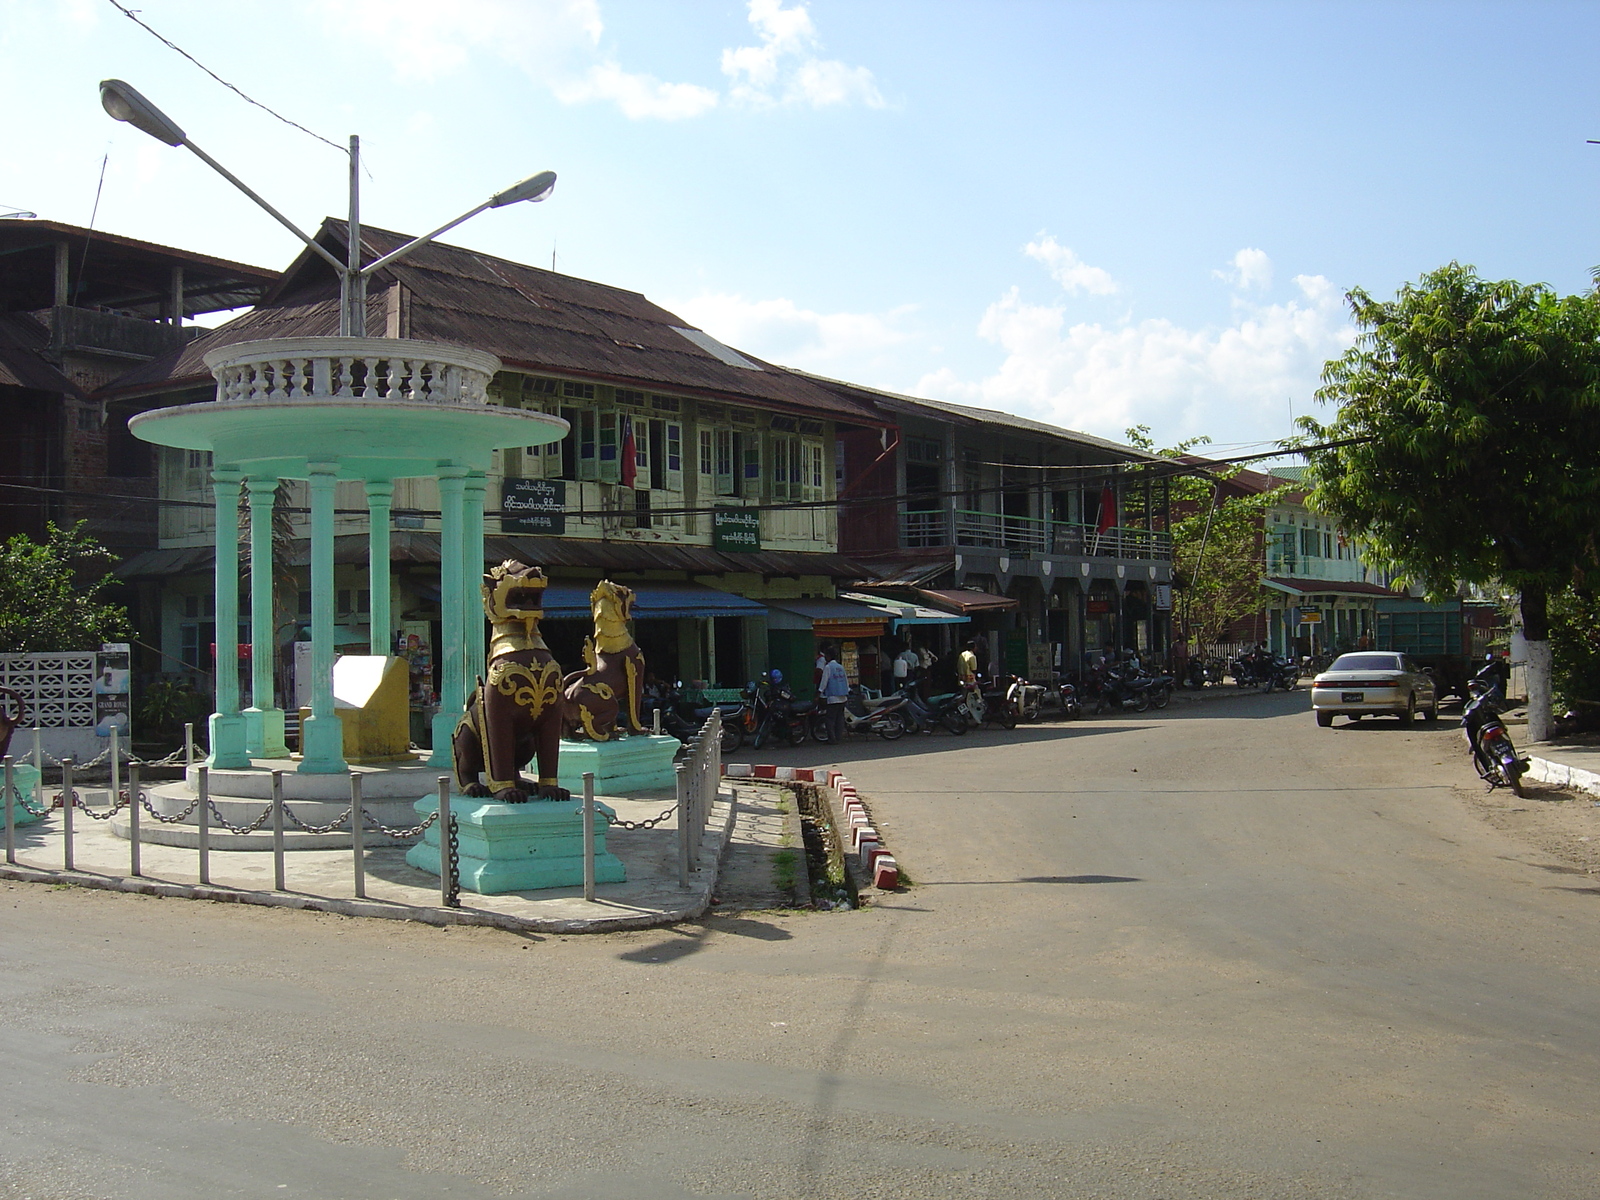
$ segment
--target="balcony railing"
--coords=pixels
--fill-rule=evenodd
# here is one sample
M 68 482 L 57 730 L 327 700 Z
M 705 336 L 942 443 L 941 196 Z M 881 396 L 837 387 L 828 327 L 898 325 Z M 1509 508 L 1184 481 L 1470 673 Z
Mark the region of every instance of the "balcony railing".
M 954 545 L 1002 549 L 1011 551 L 1081 557 L 1102 557 L 1171 561 L 1171 535 L 1134 528 L 1115 527 L 1101 532 L 1096 526 L 973 510 L 956 510 Z M 940 511 L 905 511 L 900 514 L 901 543 L 902 547 L 927 547 L 953 544 L 947 535 L 946 513 Z
M 210 352 L 204 358 L 217 380 L 217 401 L 226 404 L 280 404 L 375 400 L 457 405 L 485 405 L 487 385 L 499 362 L 492 356 L 465 347 L 399 339 L 349 338 L 300 338 L 240 343 Z

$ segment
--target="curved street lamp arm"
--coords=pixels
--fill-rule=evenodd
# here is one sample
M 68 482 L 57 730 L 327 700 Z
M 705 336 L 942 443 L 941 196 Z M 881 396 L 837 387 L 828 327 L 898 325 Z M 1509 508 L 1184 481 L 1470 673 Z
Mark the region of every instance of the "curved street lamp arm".
M 315 241 L 252 189 L 191 141 L 184 137 L 181 143 L 214 170 L 219 173 L 297 237 L 309 248 L 323 258 L 342 276 L 347 269 L 346 265 Z
M 396 260 L 423 246 L 480 213 L 493 206 L 492 201 L 486 201 L 435 230 L 429 233 L 416 238 L 360 269 L 360 275 L 369 276 Z

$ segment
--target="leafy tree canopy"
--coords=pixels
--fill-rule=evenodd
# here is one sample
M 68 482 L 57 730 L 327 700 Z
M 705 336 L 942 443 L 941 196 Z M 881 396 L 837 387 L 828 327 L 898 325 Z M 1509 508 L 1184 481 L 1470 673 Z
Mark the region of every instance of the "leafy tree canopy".
M 1359 289 L 1349 296 L 1362 336 L 1344 356 L 1327 364 L 1317 398 L 1340 407 L 1328 425 L 1303 416 L 1298 423 L 1310 441 L 1353 443 L 1309 452 L 1312 503 L 1364 540 L 1367 560 L 1423 584 L 1436 599 L 1455 593 L 1458 582 L 1488 583 L 1496 581 L 1541 597 L 1596 565 L 1597 515 L 1600 511 L 1600 304 L 1593 295 L 1558 297 L 1544 286 L 1480 280 L 1471 268 L 1452 263 L 1403 288 L 1395 301 L 1378 301 Z M 1529 637 L 1544 638 L 1544 626 L 1523 604 Z
M 49 523 L 46 541 L 38 544 L 19 534 L 0 544 L 0 652 L 29 652 L 97 649 L 102 642 L 125 640 L 133 633 L 125 608 L 103 600 L 103 592 L 117 581 L 106 571 L 116 558 L 95 540 L 84 534 L 82 522 L 68 530 Z
M 1362 335 L 1344 356 L 1327 364 L 1317 399 L 1340 406 L 1331 423 L 1300 419 L 1306 441 L 1344 443 L 1308 452 L 1313 503 L 1364 540 L 1367 560 L 1424 585 L 1435 599 L 1455 593 L 1458 582 L 1503 583 L 1520 592 L 1524 632 L 1529 640 L 1530 737 L 1542 741 L 1550 725 L 1548 596 L 1600 566 L 1596 543 L 1600 512 L 1600 299 L 1593 295 L 1560 297 L 1544 286 L 1481 280 L 1472 268 L 1452 263 L 1403 288 L 1394 300 L 1378 301 L 1359 289 L 1348 297 Z

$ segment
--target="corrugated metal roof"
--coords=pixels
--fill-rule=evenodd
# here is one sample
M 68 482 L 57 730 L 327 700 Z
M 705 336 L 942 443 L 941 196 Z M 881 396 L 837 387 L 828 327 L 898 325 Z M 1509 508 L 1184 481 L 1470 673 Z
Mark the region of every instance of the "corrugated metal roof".
M 1294 595 L 1325 594 L 1371 596 L 1395 598 L 1405 595 L 1386 587 L 1361 581 L 1338 581 L 1285 577 L 1269 577 L 1263 581 L 1268 586 Z
M 814 381 L 831 391 L 875 405 L 892 413 L 953 418 L 960 424 L 1000 426 L 1107 451 L 1129 461 L 1165 461 L 1161 456 L 1127 445 L 1082 432 L 1065 429 L 999 410 L 986 409 L 880 390 L 791 369 L 792 373 Z
M 390 266 L 369 284 L 368 335 L 383 336 L 392 304 L 405 337 L 474 347 L 498 355 L 509 368 L 615 382 L 625 386 L 694 392 L 711 398 L 868 425 L 883 425 L 885 420 L 868 401 L 843 396 L 800 375 L 741 354 L 754 368 L 734 364 L 681 333 L 687 322 L 638 294 L 445 244 L 430 243 Z M 115 393 L 144 392 L 211 379 L 201 359 L 210 349 L 260 337 L 333 334 L 337 328 L 337 282 L 322 260 L 308 251 L 301 254 L 264 306 L 219 328 L 179 352 L 128 373 L 107 390 Z M 408 236 L 363 225 L 363 244 L 371 256 L 383 255 L 409 241 Z M 317 237 L 342 257 L 345 222 L 327 219 Z

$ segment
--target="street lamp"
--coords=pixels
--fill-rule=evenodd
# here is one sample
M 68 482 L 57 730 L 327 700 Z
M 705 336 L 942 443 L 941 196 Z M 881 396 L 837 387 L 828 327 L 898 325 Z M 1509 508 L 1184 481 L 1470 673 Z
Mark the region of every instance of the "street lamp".
M 517 183 L 428 234 L 418 237 L 365 267 L 361 265 L 359 203 L 359 138 L 353 134 L 349 140 L 348 258 L 344 264 L 228 170 L 188 139 L 182 128 L 134 88 L 119 79 L 100 82 L 101 104 L 111 117 L 131 125 L 168 146 L 184 146 L 240 190 L 333 267 L 340 280 L 340 336 L 363 336 L 365 328 L 366 284 L 370 275 L 486 210 L 524 201 L 539 202 L 551 195 L 557 178 L 554 172 L 545 171 Z

